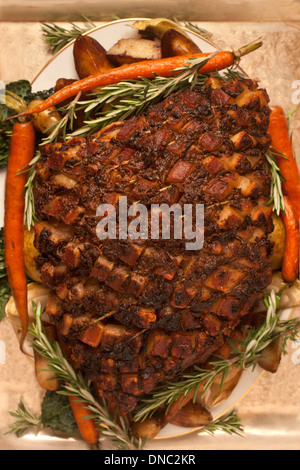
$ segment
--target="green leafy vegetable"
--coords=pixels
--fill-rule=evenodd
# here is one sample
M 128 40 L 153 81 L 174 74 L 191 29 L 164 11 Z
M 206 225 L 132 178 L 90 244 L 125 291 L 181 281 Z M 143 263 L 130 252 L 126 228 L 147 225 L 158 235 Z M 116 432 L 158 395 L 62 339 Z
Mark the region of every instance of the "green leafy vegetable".
M 32 92 L 31 91 L 31 85 L 29 81 L 28 80 L 20 79 L 22 80 L 15 81 L 8 84 L 6 84 L 6 91 L 10 91 L 18 96 L 23 99 L 26 99 L 27 95 Z
M 77 429 L 77 425 L 75 420 L 67 397 L 55 391 L 47 391 L 44 397 L 42 404 L 42 408 L 41 421 L 44 427 L 48 427 L 55 431 L 60 431 L 65 432 L 71 434 Z
M 15 111 L 7 107 L 1 100 L 0 105 L 0 168 L 4 168 L 7 164 L 9 153 L 10 135 L 12 130 L 13 124 L 11 120 L 6 119 L 14 115 Z
M 30 81 L 23 79 L 6 84 L 5 87 L 0 90 L 0 169 L 6 167 L 9 155 L 10 136 L 12 131 L 13 125 L 15 120 L 10 118 L 20 111 L 20 109 L 12 106 L 16 105 L 22 105 L 26 108 L 30 101 L 37 99 L 42 100 L 46 99 L 54 93 L 54 88 L 49 88 L 51 89 L 36 92 L 32 92 Z
M 4 245 L 3 228 L 1 228 L 0 231 L 0 321 L 4 318 L 5 314 L 4 309 L 7 302 L 11 294 L 11 291 L 9 286 L 8 281 L 6 270 L 4 262 Z
M 7 164 L 9 153 L 10 136 L 12 131 L 14 120 L 9 118 L 16 114 L 16 110 L 10 107 L 13 100 L 11 93 L 19 97 L 22 101 L 31 91 L 31 87 L 30 83 L 26 80 L 18 80 L 5 85 L 5 88 L 0 89 L 0 168 L 4 168 Z M 8 100 L 8 93 L 10 98 Z
M 8 159 L 9 155 L 9 137 L 3 133 L 1 133 L 0 136 L 0 168 L 6 167 Z
M 24 98 L 27 103 L 27 104 L 33 100 L 44 100 L 48 98 L 53 94 L 54 94 L 54 87 L 52 87 L 51 89 L 34 92 L 32 92 L 32 91 L 27 94 L 25 98 Z

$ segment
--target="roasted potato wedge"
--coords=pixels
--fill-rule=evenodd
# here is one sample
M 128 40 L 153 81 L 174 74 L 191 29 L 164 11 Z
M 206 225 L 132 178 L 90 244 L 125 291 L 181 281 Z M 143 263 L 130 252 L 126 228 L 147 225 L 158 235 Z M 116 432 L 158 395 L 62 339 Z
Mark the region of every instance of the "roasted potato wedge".
M 237 385 L 243 372 L 242 368 L 238 368 L 234 366 L 232 366 L 228 375 L 222 386 L 219 380 L 216 380 L 212 385 L 206 395 L 203 396 L 199 395 L 199 400 L 206 406 L 210 409 L 217 405 L 223 401 L 229 398 L 229 397 Z
M 131 425 L 131 431 L 134 436 L 138 438 L 145 439 L 145 438 L 149 440 L 152 439 L 157 436 L 161 429 L 161 425 L 159 420 L 154 417 L 150 417 L 141 422 L 133 422 Z
M 284 224 L 281 217 L 273 213 L 272 217 L 274 228 L 273 232 L 268 237 L 269 241 L 274 244 L 272 253 L 270 261 L 271 261 L 271 266 L 273 271 L 279 270 L 281 267 L 285 249 L 285 229 Z
M 200 390 L 197 395 L 197 401 L 201 403 L 209 409 L 223 401 L 229 397 L 236 386 L 237 385 L 242 374 L 243 369 L 232 364 L 224 381 L 223 379 L 223 375 L 218 375 L 204 396 Z M 225 342 L 214 354 L 211 358 L 212 360 L 216 359 L 217 360 L 221 357 L 229 359 L 232 354 L 232 348 L 230 342 Z M 243 333 L 237 329 L 233 334 L 231 340 L 234 347 L 238 349 L 242 348 L 242 341 L 244 337 Z
M 24 232 L 24 250 L 23 252 L 24 256 L 24 260 L 26 273 L 30 279 L 37 282 L 41 282 L 41 277 L 36 267 L 35 259 L 39 255 L 39 251 L 35 248 L 34 243 L 35 233 L 33 229 L 29 230 L 25 229 Z
M 278 338 L 271 343 L 263 350 L 261 354 L 261 358 L 258 361 L 259 366 L 265 370 L 271 373 L 276 373 L 280 364 L 282 353 L 280 347 L 280 338 Z
M 161 56 L 161 52 L 160 43 L 150 40 L 146 39 L 132 38 L 125 38 L 120 40 L 108 50 L 107 55 L 108 59 L 115 65 L 118 66 L 126 64 L 140 61 L 147 60 L 159 59 Z
M 59 387 L 59 380 L 56 374 L 49 369 L 49 363 L 47 359 L 34 350 L 35 374 L 38 384 L 44 389 L 50 391 L 56 391 Z
M 60 114 L 55 107 L 51 107 L 43 112 L 32 114 L 31 117 L 34 126 L 37 131 L 44 134 L 49 135 L 52 131 L 51 127 L 59 122 L 62 118 Z M 33 108 L 43 102 L 43 100 L 32 100 L 28 105 L 28 109 Z
M 170 29 L 163 34 L 161 41 L 161 53 L 163 58 L 183 55 L 188 54 L 192 54 L 201 53 L 200 48 L 189 38 L 180 32 L 174 29 Z
M 34 351 L 35 373 L 37 381 L 42 388 L 49 391 L 55 391 L 59 388 L 60 382 L 57 376 L 54 372 L 50 370 L 48 361 L 45 357 L 40 354 L 35 350 Z M 56 340 L 55 327 L 51 326 L 45 326 L 45 332 L 47 336 L 50 341 Z
M 179 410 L 175 416 L 170 422 L 175 425 L 185 427 L 195 427 L 206 426 L 210 424 L 213 420 L 211 413 L 200 403 L 194 403 L 191 401 Z
M 73 50 L 74 61 L 76 70 L 80 80 L 94 74 L 99 73 L 103 73 L 112 68 L 112 66 L 108 59 L 106 54 L 106 50 L 102 47 L 100 43 L 93 38 L 88 36 L 79 35 L 76 39 L 74 43 Z
M 59 78 L 56 82 L 54 89 L 55 93 L 56 92 L 65 87 L 72 84 L 78 80 L 74 79 Z

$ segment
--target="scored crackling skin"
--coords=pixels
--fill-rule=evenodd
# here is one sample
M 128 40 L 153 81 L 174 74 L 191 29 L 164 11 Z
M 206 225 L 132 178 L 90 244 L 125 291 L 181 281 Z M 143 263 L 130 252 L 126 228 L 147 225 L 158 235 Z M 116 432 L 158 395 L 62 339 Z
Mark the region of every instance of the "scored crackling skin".
M 267 206 L 270 193 L 270 177 L 266 170 L 264 155 L 271 143 L 267 131 L 270 112 L 267 93 L 252 80 L 239 78 L 227 80 L 210 77 L 204 86 L 173 94 L 163 101 L 150 107 L 144 114 L 110 125 L 93 135 L 47 145 L 42 148 L 40 161 L 37 165 L 37 186 L 35 190 L 36 214 L 40 222 L 35 225 L 35 244 L 40 253 L 36 261 L 44 285 L 52 291 L 45 311 L 55 319 L 61 342 L 70 361 L 76 369 L 83 370 L 94 384 L 98 395 L 107 398 L 125 412 L 133 410 L 141 396 L 165 380 L 179 377 L 183 370 L 204 362 L 232 332 L 260 298 L 272 275 L 269 259 L 272 249 L 267 236 L 272 230 L 271 207 Z M 149 207 L 153 204 L 205 204 L 205 241 L 202 250 L 186 251 L 184 240 L 99 240 L 95 230 L 99 219 L 95 213 L 100 203 L 109 203 L 117 207 L 120 196 L 127 196 L 129 205 L 139 202 Z

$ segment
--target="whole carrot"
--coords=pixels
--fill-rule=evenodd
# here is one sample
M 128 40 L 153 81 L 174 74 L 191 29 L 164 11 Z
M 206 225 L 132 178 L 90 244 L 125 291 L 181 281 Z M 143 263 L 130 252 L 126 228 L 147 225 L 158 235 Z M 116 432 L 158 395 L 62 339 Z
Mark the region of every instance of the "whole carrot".
M 297 220 L 294 212 L 293 207 L 288 197 L 284 195 L 284 203 L 285 211 L 281 215 L 285 228 L 286 235 L 285 242 L 285 250 L 283 258 L 282 267 L 282 276 L 284 280 L 289 283 L 295 282 L 298 276 L 299 272 L 299 229 Z
M 290 202 L 294 209 L 298 223 L 300 220 L 300 174 L 294 154 L 288 130 L 287 120 L 282 107 L 277 106 L 270 109 L 273 111 L 271 112 L 268 132 L 272 140 L 271 144 L 274 148 L 274 153 L 279 167 L 284 179 L 283 184 L 282 182 L 283 193 L 288 196 Z
M 18 122 L 14 124 L 10 143 L 10 152 L 8 161 L 5 188 L 4 241 L 4 252 L 5 264 L 9 283 L 16 305 L 20 319 L 22 328 L 20 343 L 21 350 L 23 350 L 23 344 L 27 333 L 28 325 L 27 284 L 23 254 L 24 238 L 24 198 L 23 193 L 26 180 L 26 174 L 20 172 L 32 159 L 34 155 L 35 143 L 35 131 L 31 122 L 20 123 Z
M 76 397 L 72 396 L 68 396 L 69 402 L 80 433 L 85 442 L 90 446 L 92 450 L 98 450 L 99 432 L 97 429 L 95 421 L 87 416 L 91 414 L 87 409 L 85 403 Z
M 178 56 L 154 60 L 150 60 L 138 62 L 116 68 L 104 73 L 95 74 L 70 84 L 55 93 L 39 105 L 18 115 L 19 117 L 44 111 L 50 107 L 57 105 L 73 96 L 75 96 L 80 92 L 84 93 L 98 87 L 102 87 L 116 83 L 125 80 L 132 80 L 142 78 L 146 78 L 150 79 L 155 77 L 155 74 L 165 77 L 170 77 L 180 73 L 173 71 L 188 64 L 190 59 L 195 58 L 205 58 L 210 56 L 210 53 L 198 53 L 198 54 Z M 261 42 L 249 45 L 242 48 L 235 52 L 225 51 L 221 51 L 212 56 L 204 66 L 200 68 L 199 73 L 207 74 L 215 72 L 231 66 L 243 56 L 251 52 L 261 46 Z

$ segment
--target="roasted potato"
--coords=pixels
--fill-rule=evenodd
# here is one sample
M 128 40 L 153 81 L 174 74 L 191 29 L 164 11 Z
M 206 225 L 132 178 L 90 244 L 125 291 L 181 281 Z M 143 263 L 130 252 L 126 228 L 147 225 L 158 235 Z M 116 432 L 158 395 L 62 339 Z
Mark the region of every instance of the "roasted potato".
M 281 217 L 273 213 L 272 216 L 274 228 L 273 232 L 268 237 L 269 241 L 274 244 L 272 253 L 270 261 L 271 261 L 271 266 L 273 271 L 279 270 L 281 267 L 285 249 L 285 229 L 284 224 Z
M 72 84 L 78 80 L 74 79 L 59 78 L 56 82 L 54 89 L 55 93 L 56 92 L 65 87 Z
M 93 38 L 89 36 L 85 36 L 79 35 L 76 39 L 74 43 L 73 50 L 74 61 L 76 70 L 80 80 L 94 74 L 99 73 L 103 73 L 112 68 L 112 65 L 109 61 L 106 54 L 106 50 L 102 47 L 100 43 Z
M 206 426 L 210 424 L 213 420 L 211 413 L 200 403 L 194 403 L 191 401 L 180 409 L 175 416 L 170 422 L 175 425 L 185 427 L 195 427 Z
M 120 40 L 108 50 L 107 55 L 108 59 L 115 65 L 118 66 L 139 61 L 157 59 L 161 58 L 161 52 L 160 43 L 150 40 L 146 39 L 132 38 L 125 38 Z
M 35 350 L 34 351 L 35 373 L 37 381 L 42 388 L 49 391 L 55 391 L 59 388 L 60 382 L 55 372 L 51 371 L 49 367 L 49 363 L 47 359 Z M 45 332 L 47 336 L 50 341 L 54 341 L 56 338 L 55 332 L 55 328 L 51 326 L 45 326 Z
M 35 258 L 39 255 L 39 251 L 34 247 L 34 241 L 35 233 L 32 228 L 29 232 L 26 228 L 24 231 L 24 260 L 26 273 L 30 279 L 37 282 L 41 282 L 41 277 L 36 267 Z
M 231 366 L 229 373 L 225 380 L 221 386 L 221 380 L 216 380 L 212 385 L 204 397 L 199 394 L 198 399 L 202 403 L 210 409 L 217 405 L 223 401 L 229 398 L 229 397 L 237 385 L 239 381 L 242 374 L 243 370 L 242 368 L 238 368 L 234 366 Z
M 56 374 L 49 369 L 49 363 L 47 359 L 34 350 L 35 375 L 38 383 L 43 389 L 50 391 L 56 391 L 59 387 L 59 380 Z
M 280 347 L 280 339 L 278 338 L 272 342 L 262 351 L 260 359 L 258 361 L 259 366 L 265 370 L 272 373 L 276 373 L 280 364 L 282 353 Z
M 31 116 L 32 121 L 35 128 L 38 132 L 48 135 L 52 132 L 51 127 L 58 123 L 62 118 L 60 114 L 55 107 L 51 107 L 46 110 L 42 112 L 33 114 Z M 34 107 L 43 102 L 43 100 L 32 100 L 28 105 L 28 109 L 34 108 Z
M 223 379 L 223 374 L 217 376 L 205 395 L 202 391 L 199 391 L 197 395 L 197 401 L 210 409 L 228 398 L 238 383 L 242 373 L 243 369 L 232 364 L 224 381 Z M 230 343 L 226 341 L 213 355 L 210 359 L 217 360 L 221 357 L 229 359 L 233 351 Z M 231 339 L 233 346 L 238 349 L 242 349 L 242 341 L 244 337 L 243 332 L 237 329 L 234 332 Z
M 180 32 L 174 29 L 170 29 L 163 34 L 161 41 L 161 54 L 163 58 L 183 55 L 188 54 L 192 54 L 201 53 L 200 48 L 189 38 Z
M 133 422 L 131 425 L 131 431 L 134 436 L 138 438 L 144 439 L 147 438 L 148 440 L 152 439 L 157 436 L 161 429 L 161 425 L 159 420 L 154 417 L 150 417 L 141 422 Z

